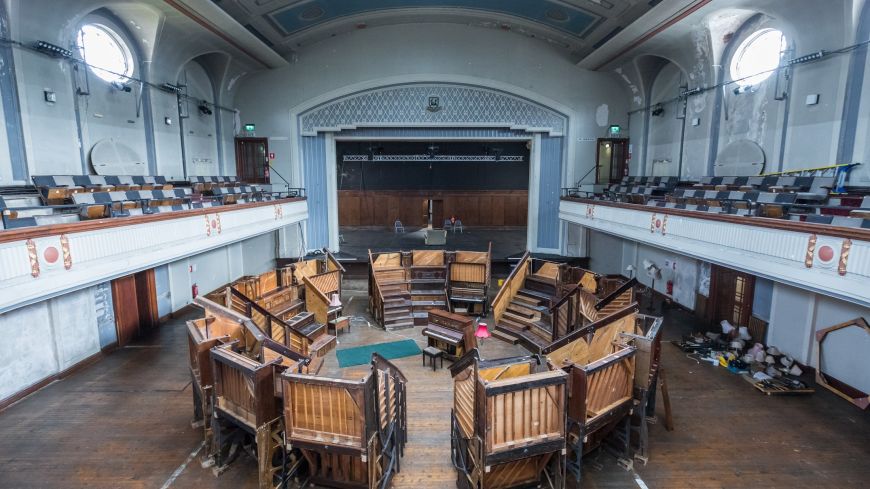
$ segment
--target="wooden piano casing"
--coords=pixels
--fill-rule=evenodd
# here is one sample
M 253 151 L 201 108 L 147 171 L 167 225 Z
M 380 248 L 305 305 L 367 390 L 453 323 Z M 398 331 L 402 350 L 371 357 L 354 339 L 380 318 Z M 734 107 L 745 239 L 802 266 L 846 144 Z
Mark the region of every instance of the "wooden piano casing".
M 454 382 L 454 406 L 452 414 L 452 439 L 456 459 L 454 463 L 458 470 L 457 487 L 461 489 L 509 489 L 531 487 L 562 488 L 564 483 L 566 435 L 567 374 L 558 368 L 551 368 L 542 357 L 530 356 L 483 361 L 474 348 L 450 367 Z
M 472 318 L 457 314 L 439 310 L 429 310 L 428 315 L 428 323 L 422 334 L 428 338 L 428 345 L 437 348 L 443 352 L 443 356 L 451 360 L 456 360 L 461 357 L 467 352 L 477 347 L 474 322 Z

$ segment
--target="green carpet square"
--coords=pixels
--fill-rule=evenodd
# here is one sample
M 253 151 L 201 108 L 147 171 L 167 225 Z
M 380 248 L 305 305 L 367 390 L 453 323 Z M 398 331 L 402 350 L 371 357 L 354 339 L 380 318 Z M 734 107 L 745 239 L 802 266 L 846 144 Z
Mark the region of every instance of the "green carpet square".
M 421 350 L 414 340 L 408 339 L 406 340 L 368 345 L 338 350 L 336 352 L 340 368 L 368 364 L 371 360 L 371 354 L 376 352 L 386 359 L 393 359 L 411 356 L 421 354 Z

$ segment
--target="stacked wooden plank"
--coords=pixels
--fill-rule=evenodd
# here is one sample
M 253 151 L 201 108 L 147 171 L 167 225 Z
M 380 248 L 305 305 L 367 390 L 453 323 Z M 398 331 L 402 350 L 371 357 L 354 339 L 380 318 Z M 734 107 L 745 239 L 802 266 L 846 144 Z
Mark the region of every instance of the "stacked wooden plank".
M 600 276 L 586 269 L 531 258 L 528 251 L 513 270 L 492 302 L 497 336 L 512 343 L 520 343 L 532 352 L 540 352 L 543 347 L 573 330 L 580 321 L 578 294 L 583 293 L 594 296 L 598 292 Z
M 476 313 L 488 310 L 486 297 L 490 273 L 490 252 L 476 252 L 433 250 L 414 250 L 383 253 L 369 253 L 370 261 L 369 288 L 369 305 L 375 319 L 388 331 L 427 324 L 429 310 L 448 310 L 452 312 L 469 312 Z M 454 311 L 454 306 L 463 305 Z
M 559 369 L 550 368 L 542 357 L 521 357 L 487 361 L 481 360 L 477 351 L 473 349 L 451 367 L 454 383 L 454 406 L 452 417 L 453 462 L 458 471 L 457 488 L 504 489 L 523 487 L 547 487 L 554 489 L 563 487 L 565 474 L 566 416 L 568 393 L 567 374 Z
M 195 303 L 204 309 L 206 317 L 188 322 L 191 373 L 194 385 L 194 417 L 203 427 L 206 462 L 216 465 L 215 474 L 221 474 L 246 446 L 251 445 L 258 463 L 260 488 L 284 487 L 289 478 L 306 475 L 320 486 L 334 487 L 385 488 L 399 468 L 399 459 L 407 439 L 405 378 L 397 368 L 374 353 L 370 371 L 361 381 L 348 381 L 314 376 L 312 356 L 303 355 L 269 337 L 253 320 L 205 298 L 198 298 Z M 306 325 L 292 325 L 300 330 Z
M 194 421 L 202 424 L 205 447 L 204 459 L 217 465 L 217 473 L 222 472 L 232 460 L 238 448 L 249 438 L 253 438 L 259 463 L 259 488 L 278 487 L 283 479 L 283 444 L 281 438 L 283 426 L 276 400 L 281 398 L 280 383 L 275 381 L 281 373 L 287 371 L 307 373 L 310 359 L 293 351 L 271 339 L 250 320 L 232 310 L 204 298 L 196 298 L 196 304 L 205 310 L 205 318 L 188 321 L 190 369 L 193 381 Z
M 632 304 L 616 312 L 572 332 L 544 348 L 542 352 L 552 366 L 563 369 L 568 375 L 570 398 L 568 405 L 568 470 L 575 484 L 580 482 L 583 455 L 598 447 L 606 437 L 615 438 L 622 452 L 621 457 L 627 465 L 634 454 L 645 461 L 647 457 L 647 435 L 645 414 L 658 372 L 659 363 L 661 319 L 640 315 L 636 304 Z

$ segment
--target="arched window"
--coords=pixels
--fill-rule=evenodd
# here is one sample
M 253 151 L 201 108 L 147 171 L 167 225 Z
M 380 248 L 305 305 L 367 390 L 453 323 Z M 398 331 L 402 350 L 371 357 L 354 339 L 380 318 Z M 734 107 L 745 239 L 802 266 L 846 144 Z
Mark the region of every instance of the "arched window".
M 786 49 L 786 39 L 781 31 L 774 29 L 762 29 L 754 33 L 742 42 L 732 58 L 730 69 L 731 78 L 740 86 L 747 86 L 756 85 L 762 82 L 772 75 L 774 70 L 780 66 L 783 51 Z
M 94 74 L 104 81 L 112 83 L 126 83 L 134 72 L 134 59 L 128 46 L 118 34 L 106 26 L 99 24 L 85 24 L 78 32 L 78 47 L 82 57 Z

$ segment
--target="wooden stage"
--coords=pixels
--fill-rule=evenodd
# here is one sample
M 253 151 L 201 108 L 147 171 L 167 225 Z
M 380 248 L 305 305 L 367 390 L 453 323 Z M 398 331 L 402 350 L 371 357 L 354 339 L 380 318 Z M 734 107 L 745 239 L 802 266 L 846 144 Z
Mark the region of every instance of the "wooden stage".
M 218 479 L 198 463 L 201 432 L 190 427 L 192 405 L 183 317 L 164 325 L 157 334 L 112 353 L 96 363 L 36 393 L 0 413 L 0 487 L 223 488 L 253 488 L 257 486 L 256 462 L 243 455 Z M 668 433 L 660 422 L 651 427 L 651 457 L 648 466 L 635 465 L 635 472 L 623 470 L 609 454 L 586 457 L 583 488 L 639 488 L 636 477 L 649 488 L 787 487 L 791 488 L 864 487 L 870 478 L 870 413 L 862 412 L 823 389 L 808 397 L 769 397 L 761 394 L 740 378 L 720 368 L 694 362 L 669 343 L 662 346 L 677 431 Z M 450 462 L 449 410 L 452 402 L 452 383 L 448 370 L 422 366 L 420 355 L 395 361 L 408 378 L 409 439 L 394 488 L 453 488 L 457 476 Z M 399 335 L 355 323 L 351 333 L 339 335 L 339 348 L 411 337 L 423 345 L 421 327 L 401 331 Z M 492 358 L 523 353 L 523 349 L 490 338 L 482 346 L 483 357 Z M 665 340 L 679 336 L 680 329 L 692 326 L 686 314 L 669 312 L 665 324 Z M 366 366 L 339 369 L 331 352 L 321 374 L 353 378 L 361 376 Z M 364 315 L 365 296 L 357 291 L 343 298 L 349 315 Z

